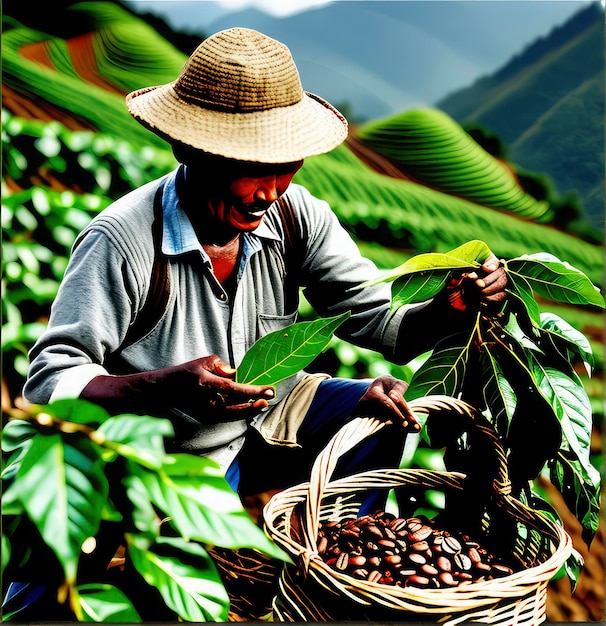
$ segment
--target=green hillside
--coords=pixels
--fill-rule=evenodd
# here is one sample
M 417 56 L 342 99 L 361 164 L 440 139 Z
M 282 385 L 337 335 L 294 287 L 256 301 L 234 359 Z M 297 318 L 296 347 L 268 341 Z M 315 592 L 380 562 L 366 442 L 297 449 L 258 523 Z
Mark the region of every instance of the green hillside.
M 582 10 L 566 24 L 529 47 L 498 72 L 440 101 L 437 106 L 465 125 L 479 125 L 498 135 L 507 145 L 509 158 L 520 166 L 547 174 L 560 194 L 572 193 L 580 196 L 589 219 L 595 227 L 603 228 L 604 113 L 604 13 L 598 2 Z

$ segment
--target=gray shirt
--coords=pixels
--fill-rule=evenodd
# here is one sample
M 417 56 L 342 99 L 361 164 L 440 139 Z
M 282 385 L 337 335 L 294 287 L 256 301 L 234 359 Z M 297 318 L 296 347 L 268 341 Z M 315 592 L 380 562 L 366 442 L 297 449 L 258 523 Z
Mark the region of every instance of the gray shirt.
M 243 251 L 232 298 L 215 278 L 209 258 L 201 246 L 176 194 L 176 171 L 164 178 L 162 251 L 170 261 L 170 298 L 162 318 L 146 336 L 120 350 L 128 330 L 141 310 L 149 289 L 154 250 L 152 237 L 153 197 L 161 181 L 154 181 L 124 196 L 98 215 L 77 238 L 66 273 L 52 307 L 48 328 L 30 352 L 31 367 L 23 394 L 32 402 L 42 404 L 61 398 L 76 397 L 96 375 L 115 373 L 108 364 L 118 351 L 120 362 L 135 371 L 148 371 L 178 364 L 214 353 L 236 368 L 258 337 L 296 322 L 300 288 L 319 315 L 328 316 L 351 310 L 351 318 L 338 330 L 338 335 L 355 344 L 378 351 L 390 360 L 401 361 L 396 352 L 396 341 L 404 311 L 390 311 L 390 287 L 387 283 L 362 289 L 359 284 L 377 275 L 375 265 L 361 256 L 355 244 L 326 203 L 294 183 L 267 212 L 261 225 L 253 232 L 243 233 Z M 186 416 L 175 407 L 175 414 L 195 426 L 196 450 L 203 451 L 231 442 L 246 431 L 245 421 L 205 425 L 204 415 Z M 277 203 L 284 203 L 292 214 L 298 235 L 296 268 L 292 262 L 293 255 Z M 298 376 L 278 385 L 276 403 L 296 384 Z

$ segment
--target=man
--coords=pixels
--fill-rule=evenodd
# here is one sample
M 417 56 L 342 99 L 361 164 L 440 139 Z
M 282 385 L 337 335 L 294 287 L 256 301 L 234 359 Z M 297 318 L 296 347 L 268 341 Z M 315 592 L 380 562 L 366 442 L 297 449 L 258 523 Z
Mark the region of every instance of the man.
M 361 284 L 377 275 L 375 266 L 365 260 L 327 205 L 290 181 L 307 157 L 332 150 L 347 138 L 347 122 L 335 108 L 317 96 L 303 92 L 295 63 L 285 46 L 253 30 L 238 28 L 219 32 L 199 45 L 174 83 L 135 91 L 126 97 L 127 108 L 138 121 L 170 143 L 180 166 L 174 173 L 126 195 L 94 219 L 77 240 L 46 331 L 31 351 L 31 366 L 24 394 L 33 403 L 45 403 L 59 398 L 78 397 L 99 403 L 115 413 L 130 411 L 171 417 L 176 429 L 175 447 L 218 460 L 230 482 L 244 496 L 284 487 L 305 480 L 314 458 L 334 433 L 355 414 L 372 413 L 395 422 L 341 462 L 341 474 L 399 465 L 406 432 L 420 428 L 403 400 L 407 384 L 388 376 L 369 381 L 349 381 L 301 373 L 275 387 L 235 383 L 234 370 L 255 340 L 273 330 L 285 328 L 296 320 L 300 286 L 316 311 L 323 316 L 352 312 L 337 334 L 350 342 L 381 352 L 386 358 L 402 363 L 433 346 L 443 332 L 465 327 L 473 317 L 472 301 L 489 313 L 501 310 L 507 278 L 492 255 L 484 264 L 482 274 L 465 278 L 466 291 L 476 295 L 461 307 L 452 307 L 446 295 L 424 305 L 391 311 L 389 285 L 361 288 Z M 153 266 L 159 257 L 167 261 L 167 301 L 141 334 L 132 332 L 149 313 L 144 302 L 152 289 Z

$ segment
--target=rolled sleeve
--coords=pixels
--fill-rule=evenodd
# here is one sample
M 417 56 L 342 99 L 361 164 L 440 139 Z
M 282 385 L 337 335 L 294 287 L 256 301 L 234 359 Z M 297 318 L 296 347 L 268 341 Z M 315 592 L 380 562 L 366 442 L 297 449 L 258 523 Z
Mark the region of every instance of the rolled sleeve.
M 100 375 L 107 375 L 108 373 L 106 369 L 99 365 L 93 363 L 89 364 L 70 368 L 69 371 L 65 371 L 57 376 L 56 384 L 49 401 L 53 402 L 58 400 L 78 398 L 83 390 L 91 380 Z

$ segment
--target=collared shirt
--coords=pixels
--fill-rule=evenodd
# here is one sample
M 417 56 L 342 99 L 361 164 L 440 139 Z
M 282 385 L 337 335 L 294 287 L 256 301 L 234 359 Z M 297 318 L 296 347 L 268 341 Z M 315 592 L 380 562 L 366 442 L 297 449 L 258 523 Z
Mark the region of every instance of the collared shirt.
M 164 315 L 145 337 L 126 347 L 122 345 L 128 329 L 142 309 L 148 291 L 154 254 L 152 235 L 153 198 L 160 181 L 154 181 L 126 195 L 99 214 L 79 236 L 51 313 L 48 328 L 30 352 L 31 366 L 24 392 L 29 401 L 42 404 L 55 399 L 77 396 L 96 375 L 116 373 L 108 368 L 109 356 L 119 354 L 123 364 L 133 371 L 146 371 L 175 365 L 214 353 L 236 368 L 258 337 L 296 322 L 300 286 L 319 316 L 331 316 L 350 310 L 351 318 L 337 331 L 341 337 L 360 346 L 376 350 L 392 360 L 403 312 L 390 310 L 390 287 L 386 283 L 362 289 L 360 285 L 378 274 L 374 265 L 362 256 L 327 204 L 293 183 L 283 196 L 269 208 L 259 228 L 243 234 L 243 252 L 232 297 L 215 278 L 210 260 L 203 249 L 177 195 L 175 171 L 164 179 L 162 251 L 170 260 L 170 298 Z M 190 449 L 203 453 L 240 439 L 248 424 L 243 420 L 219 423 L 205 421 L 203 406 L 195 416 L 179 407 L 179 398 L 174 398 L 173 411 L 189 429 L 184 437 Z M 278 203 L 288 207 L 300 237 L 297 256 L 292 253 Z M 299 377 L 294 377 L 278 385 L 275 403 L 292 389 Z

